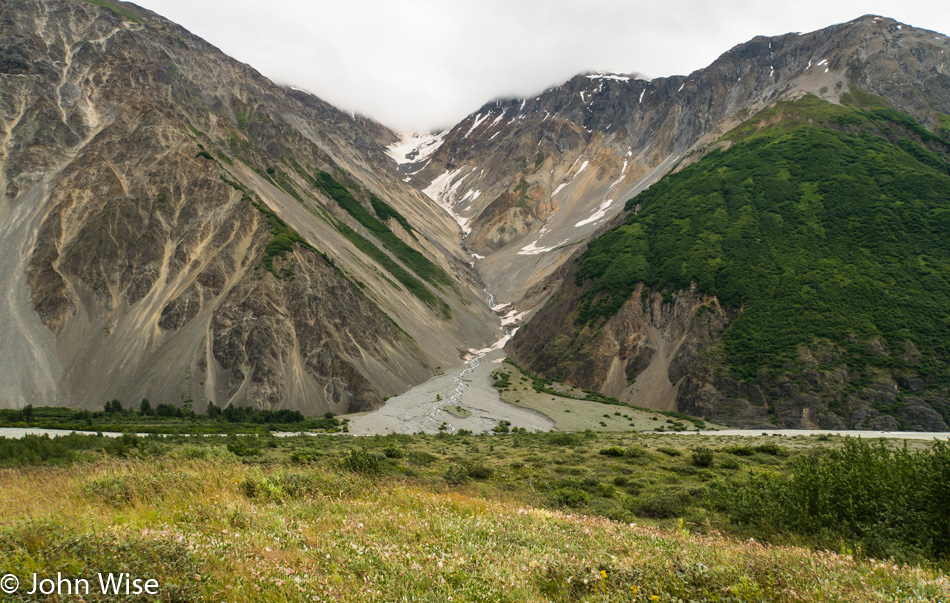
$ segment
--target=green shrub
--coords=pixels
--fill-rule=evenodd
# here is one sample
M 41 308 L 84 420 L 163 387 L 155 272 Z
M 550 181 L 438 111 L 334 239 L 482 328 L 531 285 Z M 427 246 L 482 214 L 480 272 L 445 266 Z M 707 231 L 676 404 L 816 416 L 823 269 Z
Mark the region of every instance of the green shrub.
M 619 446 L 612 446 L 607 448 L 599 450 L 599 454 L 601 455 L 613 457 L 621 457 L 625 455 L 625 449 Z
M 119 437 L 109 439 L 103 448 L 106 453 L 113 456 L 145 458 L 159 454 L 162 450 L 162 445 L 159 439 L 155 436 L 141 437 L 135 434 L 127 433 Z
M 238 457 L 261 456 L 260 443 L 256 437 L 252 436 L 246 436 L 242 437 L 233 435 L 228 438 L 227 450 Z
M 238 490 L 249 499 L 264 500 L 280 503 L 287 500 L 311 498 L 315 496 L 337 497 L 348 496 L 363 489 L 364 485 L 360 477 L 332 472 L 309 471 L 305 472 L 287 471 L 264 475 L 257 470 L 245 476 L 238 484 Z
M 566 486 L 555 489 L 555 499 L 558 504 L 574 508 L 578 508 L 590 502 L 590 495 L 585 491 L 577 487 L 569 486 Z
M 295 244 L 299 244 L 303 248 L 317 253 L 329 262 L 328 257 L 318 251 L 274 212 L 262 204 L 251 201 L 252 205 L 265 216 L 267 222 L 271 232 L 271 239 L 266 246 L 262 258 L 262 264 L 270 272 L 276 276 L 281 277 L 274 268 L 272 260 L 276 257 L 282 257 L 287 253 L 292 251 Z M 233 405 L 224 410 L 226 414 Z
M 408 461 L 413 464 L 418 466 L 427 465 L 437 460 L 436 456 L 426 451 L 410 451 L 408 454 Z
M 336 220 L 333 224 L 341 234 L 347 238 L 354 246 L 388 272 L 411 293 L 421 301 L 438 313 L 443 319 L 450 319 L 452 314 L 450 306 L 423 283 L 378 247 L 344 223 Z
M 75 458 L 76 451 L 86 450 L 103 446 L 105 439 L 101 437 L 87 435 L 72 434 L 51 438 L 47 435 L 27 435 L 20 439 L 8 438 L 0 438 L 0 465 L 12 466 L 71 461 Z
M 755 451 L 775 456 L 784 456 L 788 453 L 780 446 L 774 443 L 767 443 L 755 446 Z
M 169 456 L 176 459 L 205 460 L 219 462 L 234 461 L 238 457 L 224 447 L 218 446 L 207 446 L 186 445 L 173 449 Z
M 752 456 L 755 452 L 752 446 L 746 445 L 735 445 L 722 448 L 722 451 L 732 455 L 741 456 Z
M 627 448 L 623 451 L 623 456 L 630 459 L 641 458 L 646 456 L 646 450 L 642 446 L 634 445 Z
M 384 454 L 387 458 L 392 459 L 402 459 L 405 455 L 405 451 L 400 447 L 393 443 L 389 443 L 384 449 Z
M 726 458 L 720 462 L 719 466 L 724 469 L 734 470 L 739 469 L 740 465 L 736 459 L 732 458 Z
M 284 495 L 284 489 L 279 479 L 271 477 L 257 476 L 248 475 L 238 483 L 238 489 L 244 496 L 250 499 L 264 499 L 279 503 L 283 501 Z
M 205 571 L 207 565 L 194 545 L 173 530 L 160 530 L 147 534 L 117 526 L 92 527 L 67 523 L 60 517 L 46 519 L 35 517 L 17 524 L 5 524 L 0 530 L 0 549 L 4 556 L 4 569 L 15 573 L 22 568 L 21 581 L 21 597 L 1 597 L 4 601 L 47 600 L 74 601 L 143 600 L 145 597 L 100 595 L 91 588 L 89 597 L 69 596 L 53 597 L 26 597 L 26 568 L 31 567 L 36 572 L 48 567 L 51 573 L 63 567 L 63 576 L 91 576 L 104 571 L 127 572 L 132 576 L 146 576 L 159 580 L 161 585 L 160 595 L 153 599 L 171 602 L 199 601 L 204 597 L 204 586 L 193 577 Z
M 555 431 L 547 433 L 546 438 L 547 442 L 553 445 L 564 446 L 573 446 L 578 445 L 581 441 L 580 437 L 575 434 Z
M 496 371 L 492 374 L 493 380 L 492 387 L 501 390 L 507 389 L 510 385 L 510 375 L 502 371 Z
M 321 456 L 321 452 L 316 450 L 302 449 L 292 451 L 289 458 L 293 464 L 302 465 L 313 463 L 315 461 Z
M 470 477 L 471 477 L 467 468 L 463 465 L 452 463 L 447 469 L 444 475 L 445 482 L 451 485 L 461 485 L 469 481 Z
M 387 459 L 385 455 L 377 452 L 369 452 L 363 448 L 354 448 L 344 457 L 341 463 L 342 467 L 356 473 L 368 475 L 377 475 L 383 472 L 387 465 Z
M 374 211 L 380 220 L 385 221 L 391 218 L 395 219 L 413 239 L 417 239 L 412 227 L 403 215 L 374 195 L 370 195 L 370 200 Z
M 631 510 L 639 516 L 656 519 L 661 519 L 680 516 L 685 512 L 689 496 L 680 490 L 662 489 L 648 491 L 635 498 L 630 504 Z
M 719 480 L 710 484 L 707 495 L 710 505 L 722 512 L 733 525 L 758 536 L 801 536 L 817 546 L 838 549 L 844 543 L 865 554 L 876 557 L 895 557 L 911 560 L 921 557 L 935 559 L 950 556 L 950 524 L 947 512 L 950 507 L 950 444 L 936 441 L 928 450 L 911 452 L 906 448 L 891 450 L 884 444 L 872 445 L 860 439 L 846 438 L 842 449 L 820 450 L 794 458 L 789 472 L 784 474 L 766 468 L 743 472 L 730 479 Z
M 711 449 L 704 447 L 700 447 L 693 450 L 691 457 L 692 464 L 698 467 L 709 467 L 712 465 L 714 456 Z
M 501 420 L 492 430 L 493 432 L 501 434 L 505 434 L 510 432 L 512 430 L 510 429 L 511 423 L 506 420 Z
M 722 333 L 722 357 L 733 378 L 754 381 L 763 367 L 775 375 L 797 369 L 798 349 L 823 338 L 841 348 L 841 361 L 857 374 L 867 376 L 875 368 L 907 368 L 943 381 L 950 375 L 950 321 L 935 319 L 935 309 L 950 307 L 950 214 L 946 201 L 950 183 L 946 146 L 909 116 L 890 110 L 872 110 L 834 105 L 812 96 L 771 107 L 728 134 L 734 143 L 730 150 L 710 152 L 699 161 L 661 180 L 628 202 L 625 221 L 591 242 L 577 263 L 576 284 L 583 287 L 575 314 L 577 327 L 596 328 L 618 312 L 641 283 L 663 294 L 692 287 L 718 298 L 723 307 L 741 310 Z M 895 353 L 910 340 L 926 360 L 913 365 Z M 863 343 L 873 338 L 886 342 L 890 355 L 872 355 Z
M 479 461 L 466 464 L 466 467 L 468 475 L 475 479 L 486 479 L 491 477 L 494 472 L 493 468 Z
M 86 479 L 80 485 L 81 492 L 86 497 L 113 505 L 124 505 L 136 503 L 153 503 L 162 501 L 169 493 L 195 491 L 201 486 L 190 474 L 164 471 L 153 474 L 145 474 L 137 473 L 110 475 Z
M 380 219 L 373 215 L 357 201 L 346 187 L 335 180 L 327 171 L 316 171 L 314 184 L 368 230 L 396 257 L 406 266 L 422 279 L 438 287 L 452 287 L 452 281 L 444 271 L 418 251 L 397 237 Z M 371 200 L 375 212 L 383 212 L 382 220 L 391 216 L 397 219 L 411 234 L 412 230 L 407 221 L 390 207 L 372 195 Z

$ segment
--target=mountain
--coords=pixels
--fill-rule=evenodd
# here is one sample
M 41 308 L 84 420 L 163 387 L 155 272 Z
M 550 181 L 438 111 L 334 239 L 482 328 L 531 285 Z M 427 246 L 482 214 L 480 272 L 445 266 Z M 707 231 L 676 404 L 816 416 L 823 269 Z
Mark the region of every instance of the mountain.
M 347 114 L 304 92 L 278 86 L 170 21 L 134 5 L 104 0 L 10 0 L 0 6 L 0 313 L 0 407 L 42 404 L 97 409 L 108 399 L 193 405 L 199 412 L 208 402 L 303 410 L 309 414 L 370 409 L 454 363 L 472 346 L 480 347 L 500 337 L 499 319 L 490 311 L 455 222 L 392 172 L 383 148 L 398 137 L 373 120 Z
M 729 51 L 708 67 L 688 75 L 649 80 L 624 74 L 584 74 L 529 99 L 502 99 L 487 104 L 452 129 L 390 146 L 401 175 L 457 216 L 487 287 L 531 317 L 507 347 L 510 358 L 545 376 L 651 408 L 684 412 L 735 425 L 946 430 L 950 413 L 942 316 L 946 301 L 943 213 L 948 203 L 946 138 L 950 135 L 950 44 L 945 36 L 871 15 L 812 33 L 756 38 Z
M 950 420 L 950 319 L 950 248 L 946 237 L 950 223 L 950 116 L 937 114 L 931 131 L 885 98 L 868 93 L 852 82 L 833 101 L 812 94 L 788 96 L 763 109 L 707 147 L 702 158 L 666 177 L 628 201 L 611 227 L 561 268 L 563 284 L 540 311 L 517 333 L 508 351 L 515 360 L 550 377 L 642 405 L 750 427 L 827 428 L 946 431 Z M 946 62 L 936 71 L 950 82 Z
M 400 160 L 399 174 L 456 214 L 469 232 L 465 243 L 479 256 L 476 265 L 495 296 L 528 311 L 535 308 L 552 288 L 546 281 L 577 249 L 623 208 L 623 203 L 673 169 L 697 160 L 708 147 L 751 115 L 781 99 L 809 93 L 834 103 L 853 86 L 886 98 L 895 108 L 915 117 L 928 127 L 937 127 L 939 116 L 950 112 L 950 88 L 945 51 L 950 49 L 945 36 L 880 17 L 869 16 L 811 33 L 755 38 L 728 51 L 708 67 L 687 75 L 646 80 L 635 75 L 582 74 L 533 98 L 492 101 L 447 131 L 413 141 L 404 140 L 389 149 Z

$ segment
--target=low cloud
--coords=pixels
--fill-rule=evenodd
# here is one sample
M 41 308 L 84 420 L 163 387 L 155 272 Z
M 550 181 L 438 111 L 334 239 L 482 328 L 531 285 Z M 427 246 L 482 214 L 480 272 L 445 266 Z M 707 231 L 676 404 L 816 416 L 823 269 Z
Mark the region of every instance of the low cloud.
M 950 33 L 950 13 L 941 2 L 821 2 L 809 0 L 783 4 L 743 1 L 668 0 L 664 2 L 617 0 L 363 0 L 339 2 L 232 0 L 138 0 L 139 4 L 173 20 L 276 81 L 304 88 L 345 110 L 367 114 L 400 131 L 423 131 L 452 125 L 493 97 L 533 95 L 582 71 L 641 72 L 655 77 L 687 73 L 705 66 L 728 49 L 757 35 L 776 35 L 793 31 L 810 31 L 870 13 L 888 16 L 919 27 Z

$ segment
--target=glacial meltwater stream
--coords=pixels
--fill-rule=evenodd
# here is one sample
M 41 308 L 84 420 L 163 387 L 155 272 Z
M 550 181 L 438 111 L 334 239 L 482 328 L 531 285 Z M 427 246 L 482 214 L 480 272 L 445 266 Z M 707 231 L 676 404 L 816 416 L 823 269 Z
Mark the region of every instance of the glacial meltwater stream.
M 485 288 L 488 306 L 500 319 L 504 334 L 490 346 L 479 350 L 470 350 L 466 356 L 464 365 L 436 376 L 403 394 L 388 399 L 383 407 L 375 411 L 353 415 L 349 427 L 350 433 L 362 435 L 393 433 L 437 433 L 441 431 L 456 433 L 461 429 L 479 433 L 489 431 L 503 421 L 509 422 L 512 427 L 521 427 L 531 431 L 546 431 L 554 428 L 554 421 L 541 413 L 504 402 L 492 384 L 492 365 L 504 360 L 503 348 L 515 333 L 523 316 L 508 304 L 496 305 L 494 295 Z

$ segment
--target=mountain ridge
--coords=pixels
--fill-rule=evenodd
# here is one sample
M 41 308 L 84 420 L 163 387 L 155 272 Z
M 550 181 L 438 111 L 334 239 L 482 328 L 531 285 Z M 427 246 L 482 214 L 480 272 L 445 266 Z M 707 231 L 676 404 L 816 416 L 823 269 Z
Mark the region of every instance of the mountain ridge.
M 868 64 L 876 70 L 870 90 L 894 101 L 895 106 L 932 125 L 938 112 L 947 113 L 946 61 L 938 52 L 947 48 L 946 37 L 871 15 L 814 32 L 754 38 L 729 50 L 710 65 L 689 75 L 639 80 L 612 75 L 579 75 L 532 98 L 493 100 L 441 135 L 443 142 L 422 161 L 399 164 L 400 173 L 457 214 L 473 231 L 466 241 L 475 253 L 486 257 L 477 261 L 491 289 L 515 304 L 532 288 L 554 272 L 570 253 L 566 246 L 581 243 L 618 211 L 623 201 L 641 191 L 691 154 L 699 152 L 746 117 L 784 95 L 809 92 L 833 99 L 868 77 Z M 894 71 L 889 53 L 898 53 L 911 71 L 929 72 L 934 65 L 944 65 L 942 73 L 931 73 L 920 94 L 914 96 L 908 83 L 919 76 Z M 536 307 L 538 299 L 526 299 L 525 309 Z

